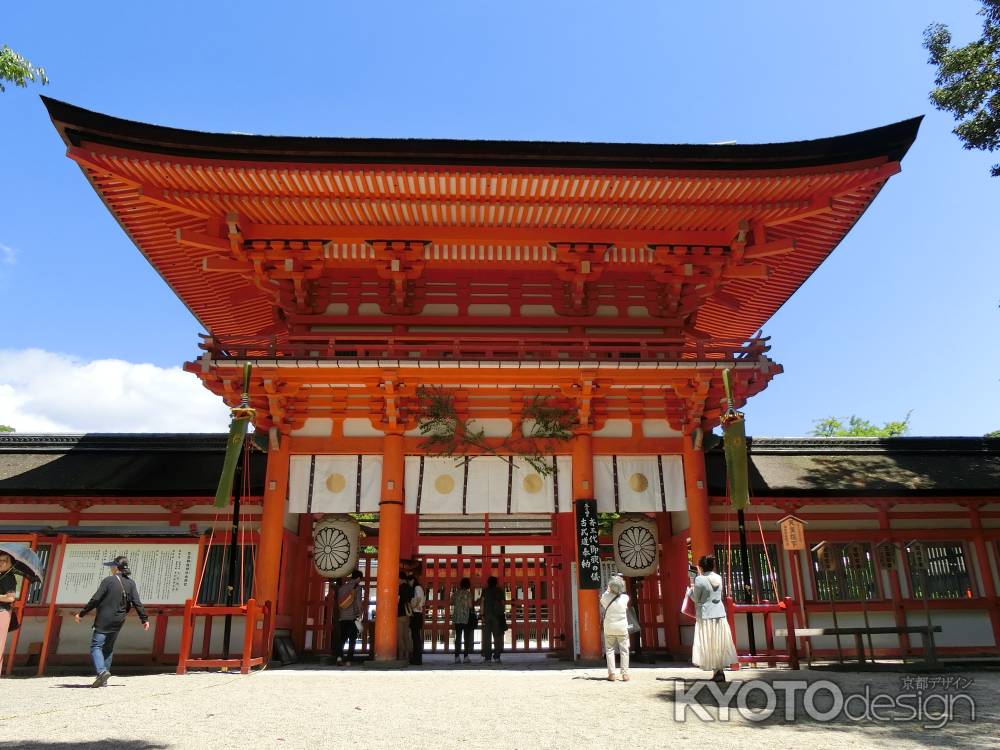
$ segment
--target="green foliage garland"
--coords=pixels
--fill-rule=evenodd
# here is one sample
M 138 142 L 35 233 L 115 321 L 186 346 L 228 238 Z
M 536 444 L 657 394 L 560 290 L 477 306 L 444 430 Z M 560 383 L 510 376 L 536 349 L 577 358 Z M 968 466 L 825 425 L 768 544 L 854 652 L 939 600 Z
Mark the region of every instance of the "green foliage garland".
M 496 445 L 487 438 L 484 429 L 475 425 L 474 421 L 462 418 L 455 407 L 453 394 L 440 387 L 420 387 L 417 393 L 420 411 L 419 430 L 424 439 L 421 448 L 430 456 L 461 457 L 482 453 L 499 457 L 511 463 L 513 455 L 522 458 L 542 477 L 554 473 L 554 468 L 545 457 L 545 450 L 551 441 L 564 441 L 571 439 L 575 416 L 572 410 L 563 408 L 547 397 L 535 396 L 525 405 L 522 417 L 532 425 L 528 435 L 518 439 L 513 435 Z

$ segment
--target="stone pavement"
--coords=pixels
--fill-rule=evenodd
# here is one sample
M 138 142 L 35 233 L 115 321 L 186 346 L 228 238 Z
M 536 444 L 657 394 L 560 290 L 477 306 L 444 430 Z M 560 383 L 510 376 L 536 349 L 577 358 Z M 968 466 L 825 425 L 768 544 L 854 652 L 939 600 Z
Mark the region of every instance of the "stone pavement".
M 726 693 L 712 694 L 706 685 L 685 705 L 702 672 L 680 665 L 638 665 L 628 683 L 606 681 L 602 667 L 580 668 L 552 661 L 512 657 L 502 666 L 458 665 L 430 656 L 423 667 L 391 671 L 354 666 L 347 668 L 287 667 L 248 675 L 208 673 L 114 676 L 106 689 L 90 690 L 90 676 L 0 679 L 0 748 L 122 748 L 130 750 L 169 748 L 389 748 L 396 750 L 427 748 L 498 748 L 505 750 L 548 748 L 759 748 L 763 746 L 808 749 L 952 747 L 1000 748 L 1000 671 L 945 671 L 926 675 L 813 671 L 745 670 L 727 677 L 745 684 L 725 687 L 733 694 L 728 721 L 716 720 L 725 711 Z M 814 713 L 830 708 L 831 692 L 817 687 L 808 702 L 804 684 L 793 690 L 791 702 L 779 688 L 772 716 L 756 722 L 771 699 L 766 686 L 783 679 L 832 682 L 846 694 L 886 694 L 876 712 L 883 721 L 808 716 L 806 702 Z M 903 692 L 920 696 L 932 718 L 909 719 L 910 710 L 892 701 Z M 953 701 L 951 722 L 938 720 L 949 696 L 968 695 Z M 852 698 L 850 708 L 855 717 L 864 713 L 866 704 Z M 794 704 L 795 720 L 785 719 L 786 702 Z M 969 698 L 975 702 L 975 721 L 970 720 Z M 741 699 L 746 717 L 737 709 Z

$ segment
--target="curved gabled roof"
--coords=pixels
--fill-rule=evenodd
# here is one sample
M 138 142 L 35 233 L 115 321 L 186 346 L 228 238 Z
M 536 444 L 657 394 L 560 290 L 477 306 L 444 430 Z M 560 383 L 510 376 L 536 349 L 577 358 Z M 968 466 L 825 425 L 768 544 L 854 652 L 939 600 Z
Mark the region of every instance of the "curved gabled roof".
M 452 305 L 461 311 L 478 284 L 530 279 L 541 286 L 527 299 L 514 299 L 506 325 L 538 326 L 538 320 L 518 310 L 552 305 L 563 324 L 573 315 L 595 330 L 626 318 L 662 337 L 743 339 L 757 331 L 833 250 L 893 173 L 915 137 L 921 118 L 834 138 L 761 145 L 676 145 L 457 140 L 314 138 L 201 133 L 123 120 L 42 97 L 73 158 L 130 237 L 189 309 L 218 340 L 295 337 L 292 326 L 329 325 L 330 309 L 343 321 L 374 325 L 371 302 L 398 319 L 419 314 L 429 304 Z M 596 245 L 583 279 L 573 246 Z M 599 321 L 598 307 L 616 306 L 618 313 Z M 402 252 L 375 241 L 410 242 Z
M 86 142 L 165 155 L 209 159 L 271 162 L 362 163 L 421 164 L 624 169 L 763 170 L 820 166 L 883 158 L 899 162 L 913 143 L 922 117 L 847 135 L 805 141 L 744 145 L 658 144 L 487 140 L 303 137 L 210 133 L 147 124 L 106 115 L 43 96 L 42 101 L 68 144 L 79 146 Z

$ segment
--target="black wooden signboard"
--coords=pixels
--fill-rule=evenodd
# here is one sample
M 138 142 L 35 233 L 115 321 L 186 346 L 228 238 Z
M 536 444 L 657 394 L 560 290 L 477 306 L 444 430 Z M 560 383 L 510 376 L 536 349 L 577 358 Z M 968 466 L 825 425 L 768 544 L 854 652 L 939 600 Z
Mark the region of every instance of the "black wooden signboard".
M 579 589 L 600 589 L 601 573 L 599 542 L 599 531 L 597 513 L 597 502 L 593 499 L 575 500 L 576 527 L 578 550 Z

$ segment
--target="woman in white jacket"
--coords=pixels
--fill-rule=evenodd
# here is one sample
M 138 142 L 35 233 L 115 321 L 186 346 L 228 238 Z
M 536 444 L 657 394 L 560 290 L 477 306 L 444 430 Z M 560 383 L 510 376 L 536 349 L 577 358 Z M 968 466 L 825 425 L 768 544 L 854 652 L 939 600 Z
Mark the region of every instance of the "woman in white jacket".
M 625 580 L 617 574 L 611 578 L 600 600 L 603 616 L 603 625 L 609 681 L 615 681 L 615 653 L 616 647 L 620 656 L 622 681 L 629 681 L 629 637 L 627 615 L 629 597 L 625 592 Z

